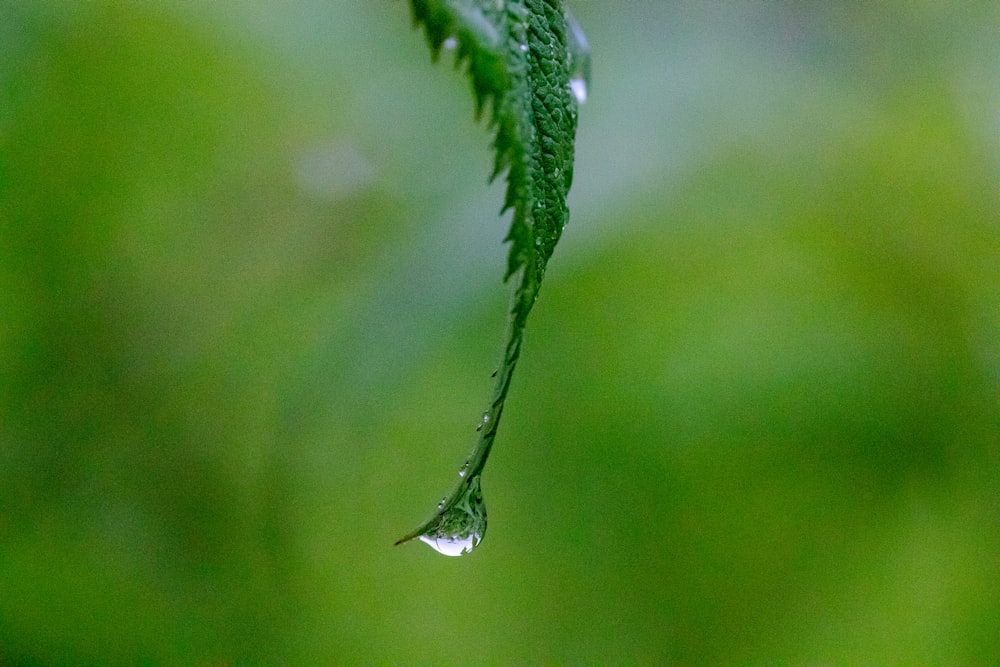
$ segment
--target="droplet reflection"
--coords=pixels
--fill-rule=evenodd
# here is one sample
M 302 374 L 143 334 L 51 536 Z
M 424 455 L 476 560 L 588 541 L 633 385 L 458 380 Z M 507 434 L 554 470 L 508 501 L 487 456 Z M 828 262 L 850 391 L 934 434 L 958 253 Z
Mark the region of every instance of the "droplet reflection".
M 591 65 L 590 48 L 585 35 L 580 25 L 567 8 L 565 15 L 567 30 L 567 50 L 569 58 L 568 65 L 570 77 L 569 86 L 571 91 L 578 103 L 585 103 L 587 96 L 587 90 L 591 77 Z
M 455 557 L 470 553 L 475 546 L 479 543 L 479 539 L 474 536 L 470 536 L 463 538 L 429 537 L 431 536 L 423 535 L 418 538 L 426 544 L 439 553 L 446 556 Z
M 439 553 L 448 556 L 460 556 L 471 552 L 482 540 L 485 533 L 487 522 L 486 510 L 481 491 L 480 476 L 476 475 L 463 481 L 459 488 L 439 507 L 439 511 L 416 532 L 400 540 L 398 544 L 417 538 Z

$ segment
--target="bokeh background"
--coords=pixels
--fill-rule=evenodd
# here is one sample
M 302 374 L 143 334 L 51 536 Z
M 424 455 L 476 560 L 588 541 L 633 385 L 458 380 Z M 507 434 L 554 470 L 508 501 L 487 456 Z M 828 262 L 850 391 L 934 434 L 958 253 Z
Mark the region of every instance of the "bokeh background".
M 488 185 L 490 132 L 474 118 L 469 84 L 446 55 L 434 66 L 404 2 L 0 0 L 0 663 L 188 663 L 192 664 L 817 662 L 992 663 L 1000 656 L 1000 7 L 995 3 L 573 2 L 594 52 L 594 81 L 581 115 L 571 223 L 551 263 L 484 485 L 491 525 L 483 545 L 467 558 L 445 559 L 422 545 L 391 546 L 430 512 L 470 448 L 500 350 L 507 297 L 501 184 Z

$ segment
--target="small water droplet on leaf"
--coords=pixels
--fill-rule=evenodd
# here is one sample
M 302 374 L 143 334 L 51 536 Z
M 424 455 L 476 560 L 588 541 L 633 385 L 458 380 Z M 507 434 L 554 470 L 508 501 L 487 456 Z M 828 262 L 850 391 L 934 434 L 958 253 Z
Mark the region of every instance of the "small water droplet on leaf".
M 590 47 L 581 27 L 567 8 L 565 15 L 567 26 L 567 50 L 569 59 L 567 64 L 570 76 L 569 86 L 578 103 L 586 102 L 588 84 L 591 78 L 591 66 Z

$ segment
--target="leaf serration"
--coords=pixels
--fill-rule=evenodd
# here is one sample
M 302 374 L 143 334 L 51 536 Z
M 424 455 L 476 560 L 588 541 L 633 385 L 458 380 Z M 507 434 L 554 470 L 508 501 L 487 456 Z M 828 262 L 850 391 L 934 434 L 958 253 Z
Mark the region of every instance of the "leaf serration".
M 520 353 L 527 318 L 537 298 L 545 268 L 568 220 L 566 199 L 572 180 L 577 111 L 577 100 L 570 91 L 570 74 L 584 66 L 589 73 L 589 55 L 583 34 L 560 0 L 410 0 L 415 24 L 424 28 L 433 58 L 438 59 L 446 40 L 455 39 L 456 65 L 467 67 L 475 99 L 477 119 L 489 105 L 489 125 L 495 129 L 492 180 L 506 172 L 507 187 L 501 212 L 514 211 L 505 241 L 510 243 L 504 280 L 520 275 L 514 290 L 506 339 L 494 392 L 475 448 L 445 506 L 468 492 L 469 479 L 478 481 L 493 443 L 512 375 Z M 396 544 L 421 536 L 442 523 L 441 510 Z

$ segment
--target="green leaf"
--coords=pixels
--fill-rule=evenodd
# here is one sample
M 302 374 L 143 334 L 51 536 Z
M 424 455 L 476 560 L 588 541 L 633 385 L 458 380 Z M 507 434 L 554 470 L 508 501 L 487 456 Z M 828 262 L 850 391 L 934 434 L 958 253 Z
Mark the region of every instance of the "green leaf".
M 548 262 L 568 220 L 566 198 L 572 182 L 577 105 L 589 77 L 589 53 L 584 35 L 560 0 L 410 0 L 415 23 L 424 27 L 435 60 L 443 48 L 455 48 L 458 62 L 467 66 L 476 102 L 477 118 L 489 106 L 490 122 L 496 133 L 493 146 L 496 152 L 492 179 L 506 172 L 507 188 L 502 212 L 512 210 L 512 221 L 506 240 L 510 243 L 504 280 L 516 279 L 502 361 L 497 373 L 493 398 L 484 414 L 475 448 L 460 472 L 457 486 L 442 502 L 433 516 L 396 544 L 419 538 L 449 556 L 467 552 L 482 539 L 487 520 L 480 490 L 480 478 L 493 443 L 523 339 L 527 318 L 536 300 Z M 465 545 L 459 549 L 440 549 L 436 544 Z

